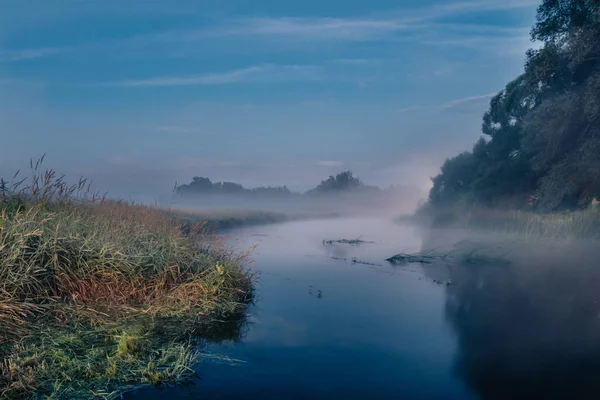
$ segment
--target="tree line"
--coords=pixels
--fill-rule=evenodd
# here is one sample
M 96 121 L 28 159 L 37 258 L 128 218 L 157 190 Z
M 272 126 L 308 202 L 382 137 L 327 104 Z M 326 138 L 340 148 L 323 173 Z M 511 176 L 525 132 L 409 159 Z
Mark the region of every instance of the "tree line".
M 303 195 L 298 192 L 293 192 L 286 186 L 264 187 L 259 187 L 250 189 L 244 188 L 241 184 L 230 182 L 212 182 L 208 177 L 194 177 L 190 183 L 181 185 L 176 187 L 175 192 L 182 195 L 205 195 L 209 194 L 234 195 L 251 195 L 277 197 L 283 196 L 285 197 Z M 377 192 L 383 191 L 378 187 L 366 185 L 350 171 L 344 171 L 334 176 L 330 176 L 315 187 L 305 192 L 306 195 L 320 195 L 340 193 Z

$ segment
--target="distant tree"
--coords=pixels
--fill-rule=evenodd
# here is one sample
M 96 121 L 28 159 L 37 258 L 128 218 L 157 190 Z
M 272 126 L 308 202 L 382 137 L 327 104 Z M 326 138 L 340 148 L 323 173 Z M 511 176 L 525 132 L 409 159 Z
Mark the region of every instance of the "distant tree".
M 178 186 L 176 190 L 179 194 L 198 195 L 223 195 L 274 198 L 279 198 L 289 196 L 299 196 L 301 193 L 294 193 L 286 186 L 264 187 L 259 187 L 251 189 L 246 189 L 240 184 L 232 182 L 213 182 L 208 178 L 194 177 L 190 183 Z M 366 185 L 349 171 L 344 171 L 323 181 L 315 188 L 306 192 L 306 194 L 322 194 L 345 193 L 349 192 L 356 193 L 374 193 L 394 195 L 398 188 L 391 187 L 383 191 L 378 187 Z
M 202 177 L 193 177 L 191 183 L 182 185 L 176 188 L 176 192 L 181 193 L 210 193 L 213 189 L 213 185 L 212 181 L 208 178 Z
M 253 189 L 250 190 L 257 195 L 264 196 L 283 196 L 290 195 L 293 193 L 286 187 L 288 186 L 284 186 L 280 187 L 260 187 Z
M 274 196 L 291 195 L 292 193 L 286 186 L 278 187 L 261 187 L 253 189 L 246 189 L 240 184 L 232 182 L 217 182 L 213 183 L 209 178 L 201 177 L 194 177 L 190 183 L 178 186 L 175 191 L 180 194 L 208 194 L 262 196 Z
M 354 190 L 361 188 L 365 186 L 363 182 L 359 179 L 353 175 L 352 171 L 345 171 L 340 173 L 335 176 L 329 176 L 329 178 L 323 181 L 315 188 L 309 191 L 308 193 L 315 194 L 319 194 L 340 192 Z
M 244 192 L 245 191 L 244 187 L 240 184 L 235 183 L 231 182 L 220 182 L 213 184 L 213 188 L 220 193 L 225 194 L 240 194 Z

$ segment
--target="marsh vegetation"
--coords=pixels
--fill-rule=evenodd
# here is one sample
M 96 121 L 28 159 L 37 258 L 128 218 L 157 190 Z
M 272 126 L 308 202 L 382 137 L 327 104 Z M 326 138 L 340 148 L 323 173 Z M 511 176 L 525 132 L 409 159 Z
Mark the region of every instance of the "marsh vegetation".
M 0 368 L 0 397 L 9 399 L 46 398 L 114 398 L 127 389 L 145 384 L 153 385 L 182 382 L 192 376 L 200 355 L 191 338 L 218 319 L 240 313 L 252 295 L 252 275 L 247 268 L 245 254 L 234 254 L 221 243 L 198 235 L 185 236 L 160 210 L 113 201 L 94 195 L 84 179 L 72 187 L 50 170 L 41 172 L 39 164 L 32 164 L 33 177 L 26 181 L 15 180 L 12 185 L 3 181 L 0 202 Z

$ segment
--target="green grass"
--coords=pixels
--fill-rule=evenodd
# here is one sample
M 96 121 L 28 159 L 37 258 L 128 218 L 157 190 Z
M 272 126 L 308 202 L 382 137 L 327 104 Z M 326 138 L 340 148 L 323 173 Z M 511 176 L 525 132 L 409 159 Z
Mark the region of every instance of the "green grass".
M 270 224 L 283 222 L 295 219 L 294 217 L 281 213 L 269 212 L 254 210 L 209 210 L 205 211 L 188 209 L 172 209 L 164 212 L 172 222 L 181 226 L 183 232 L 188 233 L 206 233 L 244 227 Z
M 600 207 L 591 207 L 587 209 L 569 212 L 545 214 L 519 211 L 513 211 L 493 213 L 488 212 L 482 215 L 475 214 L 471 216 L 470 226 L 479 227 L 490 227 L 496 231 L 514 234 L 529 238 L 539 237 L 544 238 L 567 239 L 600 239 Z
M 526 238 L 545 238 L 575 240 L 584 239 L 596 240 L 600 238 L 600 207 L 596 205 L 585 209 L 567 212 L 547 213 L 536 213 L 528 211 L 510 210 L 476 209 L 465 210 L 461 212 L 455 211 L 443 214 L 446 221 L 442 225 L 447 226 L 471 229 L 482 229 L 498 233 L 515 235 Z M 434 226 L 438 225 L 437 221 L 433 221 Z
M 124 391 L 139 385 L 183 382 L 191 377 L 200 353 L 189 340 L 200 327 L 211 327 L 214 319 L 240 314 L 252 294 L 252 275 L 246 267 L 246 254 L 234 254 L 222 244 L 199 235 L 184 235 L 161 210 L 111 201 L 90 194 L 84 182 L 69 187 L 50 170 L 40 175 L 36 166 L 29 186 L 18 191 L 18 183 L 8 189 L 4 180 L 0 189 L 0 357 L 0 398 L 15 399 L 46 398 L 114 398 Z

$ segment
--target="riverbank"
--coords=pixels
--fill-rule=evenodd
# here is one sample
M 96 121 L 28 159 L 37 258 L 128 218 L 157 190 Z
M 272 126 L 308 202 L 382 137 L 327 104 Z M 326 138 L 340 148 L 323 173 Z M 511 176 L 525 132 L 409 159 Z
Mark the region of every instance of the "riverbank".
M 111 399 L 132 388 L 147 385 L 184 382 L 194 375 L 194 366 L 201 358 L 194 337 L 215 329 L 216 320 L 241 314 L 252 295 L 252 273 L 247 269 L 246 255 L 231 252 L 220 242 L 198 235 L 186 235 L 161 211 L 152 208 L 102 200 L 86 201 L 76 194 L 78 187 L 68 187 L 59 180 L 41 178 L 32 190 L 0 194 L 0 393 L 0 399 L 52 398 Z
M 395 221 L 399 223 L 413 223 L 437 229 L 443 228 L 479 230 L 525 238 L 540 238 L 574 240 L 600 240 L 600 208 L 597 204 L 584 209 L 566 212 L 546 213 L 537 213 L 529 211 L 474 208 L 460 210 L 442 210 L 422 209 L 414 215 L 398 217 Z
M 174 208 L 176 209 L 163 210 L 164 214 L 186 234 L 193 233 L 207 233 L 222 232 L 234 229 L 304 220 L 342 218 L 344 214 L 331 212 L 308 212 L 286 213 L 257 210 L 227 209 L 200 210 L 188 208 Z
M 298 217 L 282 213 L 253 210 L 227 209 L 211 210 L 200 210 L 181 208 L 166 210 L 165 215 L 172 220 L 174 224 L 179 224 L 185 233 L 196 232 L 206 232 L 223 231 L 238 228 L 286 222 L 300 218 Z

